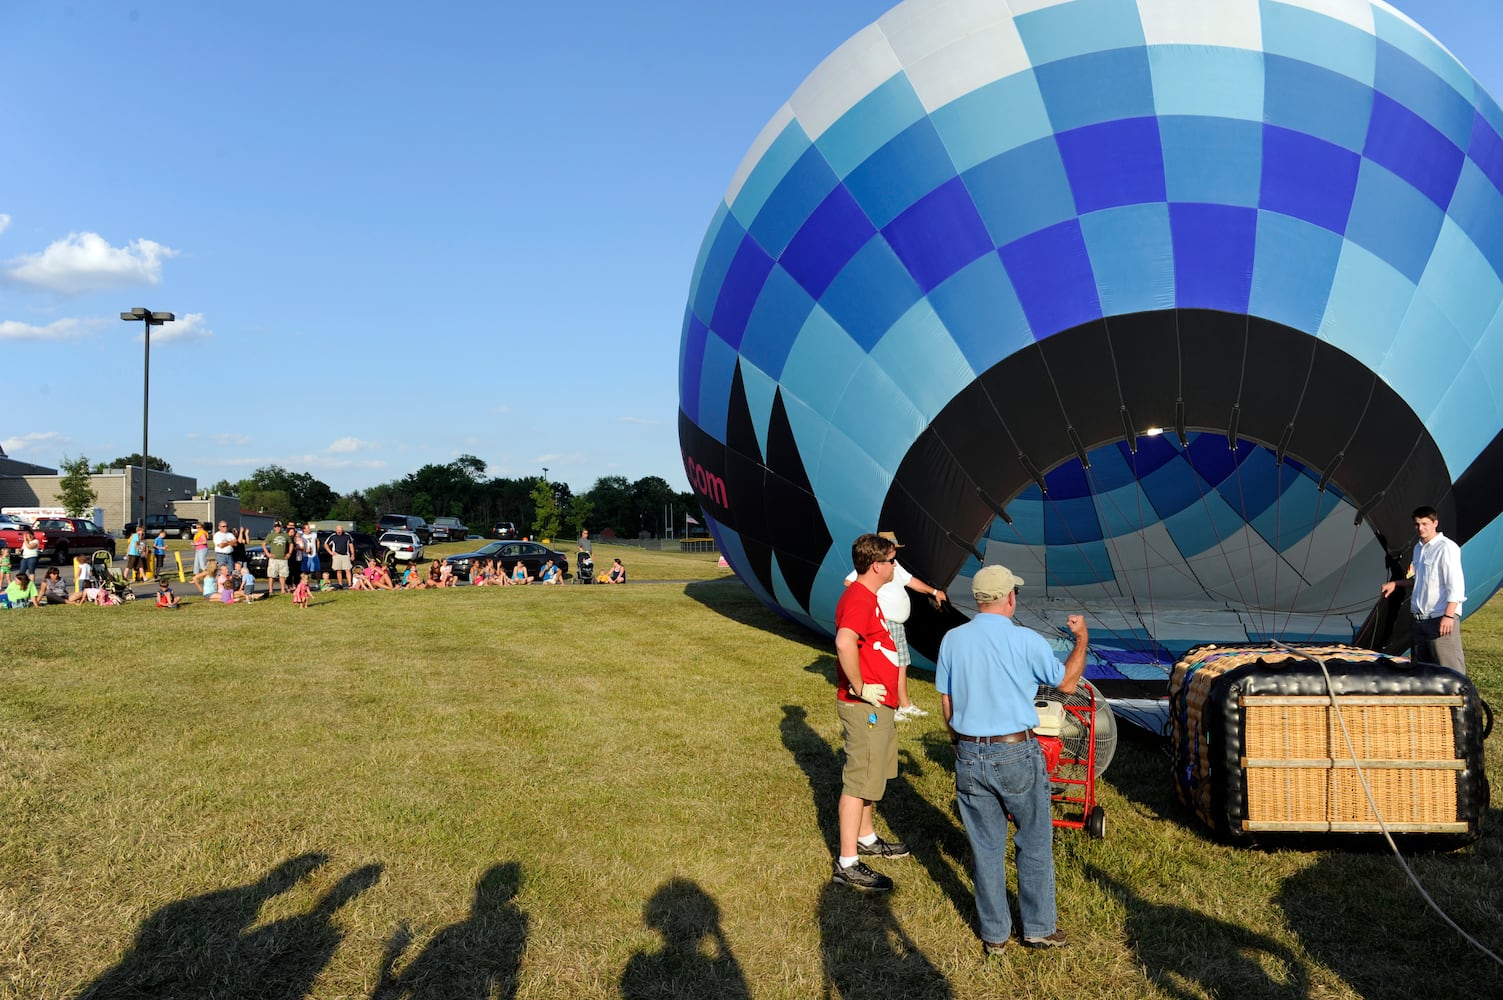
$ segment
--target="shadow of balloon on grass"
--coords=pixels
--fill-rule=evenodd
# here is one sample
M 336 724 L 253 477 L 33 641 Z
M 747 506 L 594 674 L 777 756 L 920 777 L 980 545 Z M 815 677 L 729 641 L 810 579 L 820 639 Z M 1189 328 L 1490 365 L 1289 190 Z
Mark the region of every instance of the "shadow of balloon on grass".
M 1437 990 L 1456 997 L 1503 997 L 1503 969 L 1478 951 L 1430 909 L 1387 849 L 1369 844 L 1370 851 L 1324 851 L 1314 863 L 1285 880 L 1276 899 L 1307 954 L 1339 974 L 1357 993 L 1367 998 L 1406 998 Z M 1456 923 L 1494 953 L 1503 955 L 1503 902 L 1494 873 L 1503 862 L 1503 812 L 1492 808 L 1485 817 L 1483 838 L 1464 851 L 1436 854 L 1404 850 L 1405 858 L 1427 892 Z M 1415 969 L 1446 969 L 1444 982 L 1415 982 Z

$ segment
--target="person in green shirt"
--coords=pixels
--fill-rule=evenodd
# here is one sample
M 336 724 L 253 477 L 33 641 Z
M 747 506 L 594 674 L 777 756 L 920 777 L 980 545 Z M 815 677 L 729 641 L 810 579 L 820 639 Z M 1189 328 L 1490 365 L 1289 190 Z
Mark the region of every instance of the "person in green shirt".
M 40 607 L 39 593 L 35 584 L 26 573 L 18 573 L 15 578 L 6 589 L 5 595 L 9 608 L 32 607 Z
M 272 594 L 274 585 L 280 584 L 280 593 L 288 594 L 287 581 L 289 574 L 289 564 L 288 557 L 293 545 L 292 539 L 280 521 L 276 521 L 265 539 L 264 545 L 267 557 L 267 597 Z

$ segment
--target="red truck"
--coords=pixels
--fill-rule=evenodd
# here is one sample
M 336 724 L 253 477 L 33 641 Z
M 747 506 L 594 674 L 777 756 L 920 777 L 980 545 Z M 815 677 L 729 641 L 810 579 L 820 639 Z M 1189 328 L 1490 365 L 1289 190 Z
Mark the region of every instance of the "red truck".
M 115 539 L 91 521 L 82 518 L 39 518 L 33 527 L 43 553 L 56 565 L 65 565 L 76 556 L 87 560 L 96 550 L 107 550 L 113 558 L 115 551 Z M 21 547 L 22 530 L 0 526 L 0 540 L 12 550 L 13 559 Z

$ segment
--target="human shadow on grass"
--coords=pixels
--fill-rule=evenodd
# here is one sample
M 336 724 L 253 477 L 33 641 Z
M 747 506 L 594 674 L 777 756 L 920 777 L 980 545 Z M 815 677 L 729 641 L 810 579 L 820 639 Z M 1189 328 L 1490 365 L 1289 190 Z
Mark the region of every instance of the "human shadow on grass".
M 470 912 L 465 919 L 438 930 L 419 954 L 397 972 L 396 964 L 412 942 L 412 934 L 404 922 L 387 942 L 376 987 L 370 1000 L 488 1000 L 493 997 L 503 1000 L 516 996 L 523 954 L 529 931 L 529 915 L 513 902 L 521 887 L 522 869 L 517 861 L 493 865 L 478 879 Z
M 1291 948 L 1267 936 L 1186 907 L 1150 902 L 1093 864 L 1084 865 L 1085 876 L 1126 909 L 1125 935 L 1149 979 L 1168 996 L 1187 1000 L 1208 995 L 1231 997 L 1305 997 L 1311 995 L 1308 969 L 1304 959 Z
M 131 946 L 121 960 L 77 994 L 77 1000 L 108 1000 L 145 997 L 181 998 L 229 995 L 240 977 L 237 962 L 244 932 L 258 917 L 262 906 L 269 900 L 286 892 L 327 862 L 327 854 L 308 853 L 285 860 L 253 883 L 214 891 L 168 903 L 154 912 L 143 922 Z
M 345 933 L 334 920 L 338 911 L 378 882 L 384 868 L 379 863 L 362 867 L 344 876 L 320 897 L 310 911 L 275 921 L 243 937 L 236 953 L 236 987 L 233 995 L 251 1000 L 301 1000 L 311 994 L 314 983 L 344 940 Z
M 836 807 L 842 784 L 840 759 L 821 735 L 810 726 L 807 720 L 807 709 L 798 705 L 783 705 L 784 716 L 780 726 L 781 741 L 808 779 L 815 812 L 822 836 L 833 858 L 838 849 L 839 836 Z
M 621 992 L 624 1000 L 647 1000 L 662 997 L 696 997 L 744 1000 L 750 996 L 744 976 L 721 927 L 719 906 L 695 881 L 674 878 L 660 886 L 644 906 L 644 922 L 663 938 L 659 950 L 638 952 L 629 961 L 621 979 Z
M 901 997 L 910 1000 L 945 1000 L 953 995 L 947 979 L 910 938 L 891 908 L 891 893 L 868 893 L 827 882 L 821 892 L 818 910 L 826 998 L 833 993 L 846 999 Z
M 1367 851 L 1327 851 L 1312 865 L 1286 879 L 1277 898 L 1291 928 L 1299 934 L 1304 951 L 1342 977 L 1356 993 L 1368 998 L 1407 998 L 1437 989 L 1457 997 L 1503 997 L 1503 970 L 1479 952 L 1429 908 L 1385 846 Z M 1428 854 L 1400 848 L 1416 876 L 1451 919 L 1494 953 L 1503 954 L 1503 908 L 1495 879 L 1484 877 L 1503 861 L 1503 811 L 1492 809 L 1485 818 L 1483 836 L 1471 849 L 1451 854 Z
M 921 765 L 909 751 L 899 750 L 899 777 L 888 781 L 883 799 L 876 805 L 895 837 L 908 844 L 912 856 L 947 896 L 962 919 L 974 925 L 974 906 L 971 892 L 961 879 L 958 869 L 968 855 L 968 840 L 949 813 L 929 801 L 910 783 L 909 774 L 922 774 Z M 842 758 L 807 722 L 807 710 L 801 706 L 783 705 L 782 742 L 807 776 L 821 832 L 832 857 L 838 854 L 839 839 L 837 804 L 842 788 Z

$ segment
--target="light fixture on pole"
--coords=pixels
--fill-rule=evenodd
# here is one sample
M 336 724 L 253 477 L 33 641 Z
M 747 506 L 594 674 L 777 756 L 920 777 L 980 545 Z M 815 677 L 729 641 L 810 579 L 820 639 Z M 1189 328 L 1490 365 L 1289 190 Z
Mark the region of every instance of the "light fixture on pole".
M 152 312 L 140 306 L 119 314 L 123 321 L 143 321 L 145 348 L 143 375 L 143 438 L 141 460 L 143 478 L 140 497 L 140 516 L 137 522 L 138 529 L 144 530 L 148 508 L 149 490 L 148 446 L 150 330 L 152 326 L 159 326 L 176 319 L 172 312 Z

